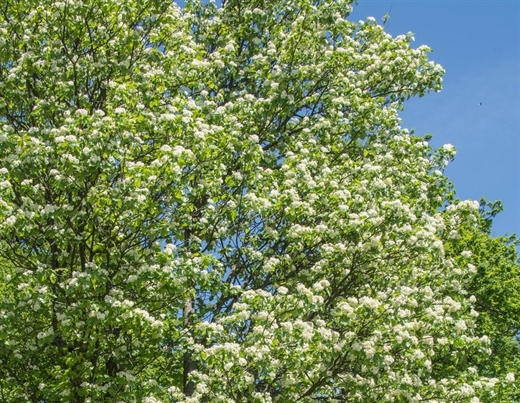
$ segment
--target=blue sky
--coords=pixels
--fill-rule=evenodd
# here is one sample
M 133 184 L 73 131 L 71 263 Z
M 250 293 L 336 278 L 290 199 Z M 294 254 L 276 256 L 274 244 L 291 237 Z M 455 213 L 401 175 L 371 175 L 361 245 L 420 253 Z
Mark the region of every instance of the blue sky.
M 455 184 L 458 198 L 479 200 L 482 195 L 489 200 L 502 200 L 506 210 L 498 215 L 493 225 L 493 235 L 516 233 L 520 235 L 520 16 L 520 2 L 495 0 L 479 1 L 461 1 L 417 0 L 403 1 L 381 0 L 360 0 L 355 8 L 350 18 L 357 21 L 373 15 L 379 23 L 385 14 L 391 10 L 386 31 L 393 35 L 404 34 L 410 31 L 416 35 L 414 47 L 423 44 L 432 47 L 431 59 L 441 64 L 446 71 L 442 93 L 431 93 L 423 97 L 408 101 L 402 114 L 403 126 L 414 130 L 419 135 L 433 133 L 432 145 L 437 147 L 449 142 L 457 148 L 457 157 L 445 172 Z

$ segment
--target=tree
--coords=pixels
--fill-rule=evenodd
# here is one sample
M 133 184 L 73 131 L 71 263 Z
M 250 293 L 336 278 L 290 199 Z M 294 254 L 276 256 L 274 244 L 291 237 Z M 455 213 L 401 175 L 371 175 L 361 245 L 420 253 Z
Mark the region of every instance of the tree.
M 475 402 L 495 383 L 470 365 L 460 365 L 456 373 L 440 374 L 436 369 L 439 356 L 488 356 L 489 338 L 479 333 L 472 310 L 476 303 L 464 290 L 468 251 L 452 257 L 445 253 L 442 235 L 477 225 L 478 202 L 455 202 L 442 212 L 448 185 L 441 171 L 455 151 L 449 144 L 433 152 L 426 141 L 401 129 L 397 113 L 407 98 L 441 88 L 443 69 L 427 59 L 428 47 L 411 48 L 412 34 L 392 38 L 371 17 L 364 22 L 349 22 L 350 0 L 227 1 L 221 6 L 190 1 L 183 9 L 167 0 L 73 0 L 4 2 L 0 14 L 0 254 L 9 269 L 2 272 L 5 296 L 0 313 L 0 399 L 5 402 L 220 402 L 403 401 Z
M 477 324 L 477 331 L 480 335 L 489 337 L 493 354 L 488 358 L 471 356 L 465 358 L 485 375 L 496 380 L 508 378 L 514 381 L 514 374 L 520 373 L 520 346 L 518 338 L 520 326 L 520 264 L 516 248 L 520 242 L 516 236 L 501 236 L 494 239 L 491 235 L 492 219 L 504 209 L 500 201 L 488 202 L 483 198 L 480 203 L 480 214 L 477 226 L 470 226 L 461 230 L 459 234 L 446 240 L 446 252 L 457 259 L 464 250 L 472 252 L 470 267 L 477 272 L 465 280 L 467 293 L 476 297 L 475 309 L 478 313 Z M 520 397 L 514 383 L 509 382 L 494 390 L 486 401 L 493 402 L 508 402 L 519 401 Z M 457 368 L 452 359 L 449 364 L 445 362 L 439 367 L 445 372 L 450 367 Z

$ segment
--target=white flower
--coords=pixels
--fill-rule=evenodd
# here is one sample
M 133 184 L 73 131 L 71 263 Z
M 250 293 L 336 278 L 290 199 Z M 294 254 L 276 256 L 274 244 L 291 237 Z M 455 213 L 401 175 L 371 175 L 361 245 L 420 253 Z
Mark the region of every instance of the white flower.
M 463 251 L 461 254 L 462 257 L 466 258 L 470 258 L 472 256 L 472 252 L 470 251 Z
M 451 154 L 451 153 L 455 153 L 455 147 L 451 144 L 446 144 L 444 145 L 443 145 L 442 149 L 447 152 Z
M 228 371 L 233 367 L 234 363 L 232 362 L 227 362 L 224 366 L 224 370 L 227 371 Z
M 506 381 L 509 382 L 514 382 L 515 380 L 515 374 L 513 373 L 508 373 L 505 378 Z
M 473 393 L 474 395 L 474 390 L 471 386 L 467 384 L 463 384 L 460 389 L 460 395 L 463 397 L 467 397 L 472 395 Z
M 389 366 L 395 361 L 393 357 L 389 355 L 387 355 L 384 357 L 384 361 L 387 366 Z
M 448 344 L 448 339 L 444 337 L 437 339 L 437 343 L 440 345 L 444 345 Z
M 491 388 L 495 387 L 495 386 L 499 381 L 499 379 L 495 378 L 490 378 L 489 377 L 488 384 Z
M 173 155 L 176 157 L 180 157 L 185 150 L 185 148 L 181 146 L 177 145 L 179 146 L 175 146 L 173 150 Z
M 15 224 L 16 220 L 17 220 L 15 216 L 9 216 L 4 220 L 3 224 L 7 226 L 11 226 Z
M 227 51 L 231 52 L 235 50 L 234 44 L 231 42 L 230 42 L 223 48 Z
M 88 115 L 88 111 L 84 109 L 79 109 L 75 111 L 75 114 L 78 116 L 86 116 Z
M 279 263 L 279 259 L 275 257 L 271 257 L 266 263 L 264 267 L 264 268 L 266 272 L 270 272 L 273 271 L 277 264 Z
M 360 297 L 359 302 L 360 304 L 370 309 L 375 310 L 379 307 L 380 303 L 378 300 L 368 297 L 365 296 L 361 298 Z
M 354 313 L 354 309 L 350 304 L 346 302 L 343 302 L 338 305 L 338 308 L 348 316 L 352 315 Z
M 412 358 L 416 360 L 419 360 L 424 358 L 425 356 L 423 352 L 421 350 L 417 349 L 413 351 Z
M 176 116 L 175 114 L 171 113 L 166 113 L 161 116 L 164 121 L 171 121 L 175 120 Z
M 280 325 L 282 329 L 286 331 L 288 333 L 292 333 L 293 331 L 293 327 L 292 323 L 288 322 L 282 322 Z
M 455 322 L 455 326 L 458 330 L 463 331 L 467 330 L 467 326 L 464 320 L 463 321 L 462 319 Z
M 287 294 L 288 290 L 286 287 L 282 286 L 280 286 L 277 290 L 279 294 L 283 295 Z
M 172 255 L 175 249 L 176 249 L 175 245 L 171 244 L 167 244 L 164 248 L 163 252 L 167 255 Z

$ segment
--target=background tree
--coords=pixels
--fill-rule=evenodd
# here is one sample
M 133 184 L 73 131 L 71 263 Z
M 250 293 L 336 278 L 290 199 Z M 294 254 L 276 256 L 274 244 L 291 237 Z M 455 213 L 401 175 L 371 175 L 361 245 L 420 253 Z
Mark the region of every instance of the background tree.
M 183 10 L 169 1 L 98 0 L 72 1 L 5 2 L 0 9 L 0 253 L 13 272 L 2 272 L 7 291 L 0 312 L 2 399 L 7 402 L 220 402 L 403 401 L 476 402 L 494 383 L 467 364 L 446 375 L 435 370 L 438 356 L 487 356 L 490 340 L 475 330 L 474 303 L 464 288 L 469 252 L 446 255 L 441 235 L 477 225 L 478 202 L 456 202 L 443 213 L 447 182 L 440 171 L 455 152 L 450 144 L 432 152 L 426 141 L 401 129 L 397 113 L 405 99 L 441 88 L 443 69 L 427 59 L 428 47 L 411 48 L 412 34 L 392 38 L 372 19 L 359 23 L 347 21 L 351 1 L 226 1 L 222 7 L 190 1 Z
M 464 250 L 473 251 L 469 265 L 476 270 L 475 274 L 467 277 L 465 287 L 468 294 L 476 297 L 475 309 L 479 314 L 477 320 L 477 332 L 490 338 L 492 355 L 486 358 L 469 356 L 464 358 L 466 362 L 477 367 L 485 375 L 495 379 L 513 379 L 520 371 L 520 346 L 518 338 L 520 327 L 520 267 L 517 251 L 519 240 L 515 235 L 491 237 L 492 219 L 504 209 L 500 201 L 488 202 L 483 198 L 480 202 L 480 214 L 477 227 L 469 226 L 446 242 L 446 250 L 450 255 L 459 256 Z M 519 400 L 518 389 L 510 382 L 503 383 L 488 398 L 490 402 L 511 402 Z M 456 371 L 457 367 L 452 359 L 449 365 L 443 361 L 438 370 L 447 371 L 450 367 Z

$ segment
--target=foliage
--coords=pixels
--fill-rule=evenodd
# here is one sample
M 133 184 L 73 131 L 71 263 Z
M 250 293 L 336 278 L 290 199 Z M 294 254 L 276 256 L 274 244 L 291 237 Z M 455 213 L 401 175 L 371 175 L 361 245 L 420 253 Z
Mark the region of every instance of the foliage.
M 359 23 L 346 20 L 351 10 L 350 0 L 226 1 L 222 7 L 190 1 L 183 9 L 167 0 L 28 0 L 0 4 L 0 254 L 9 269 L 2 272 L 4 298 L 0 313 L 0 399 L 5 402 L 309 402 L 313 401 L 384 402 L 478 402 L 496 382 L 468 365 L 459 365 L 456 372 L 437 372 L 438 357 L 488 356 L 490 339 L 481 333 L 473 309 L 477 304 L 465 291 L 465 278 L 474 271 L 462 242 L 446 255 L 442 236 L 478 227 L 478 202 L 455 202 L 442 211 L 449 185 L 441 171 L 456 152 L 449 144 L 433 152 L 427 142 L 401 129 L 397 113 L 407 98 L 441 88 L 443 69 L 427 59 L 428 47 L 411 48 L 412 34 L 392 38 L 371 18 Z
M 445 244 L 447 253 L 457 257 L 465 250 L 473 251 L 469 265 L 476 270 L 475 275 L 467 277 L 466 284 L 467 293 L 476 297 L 475 309 L 478 313 L 477 324 L 477 332 L 490 338 L 492 355 L 486 358 L 475 356 L 466 357 L 469 363 L 477 368 L 485 375 L 498 380 L 520 373 L 520 346 L 518 339 L 520 328 L 520 263 L 517 252 L 519 240 L 514 236 L 491 237 L 492 219 L 504 208 L 499 201 L 489 203 L 483 198 L 480 203 L 480 215 L 477 227 L 467 227 Z M 511 402 L 520 400 L 517 388 L 513 383 L 507 382 L 500 385 L 488 398 L 488 402 Z M 442 371 L 446 371 L 446 361 L 440 367 Z

